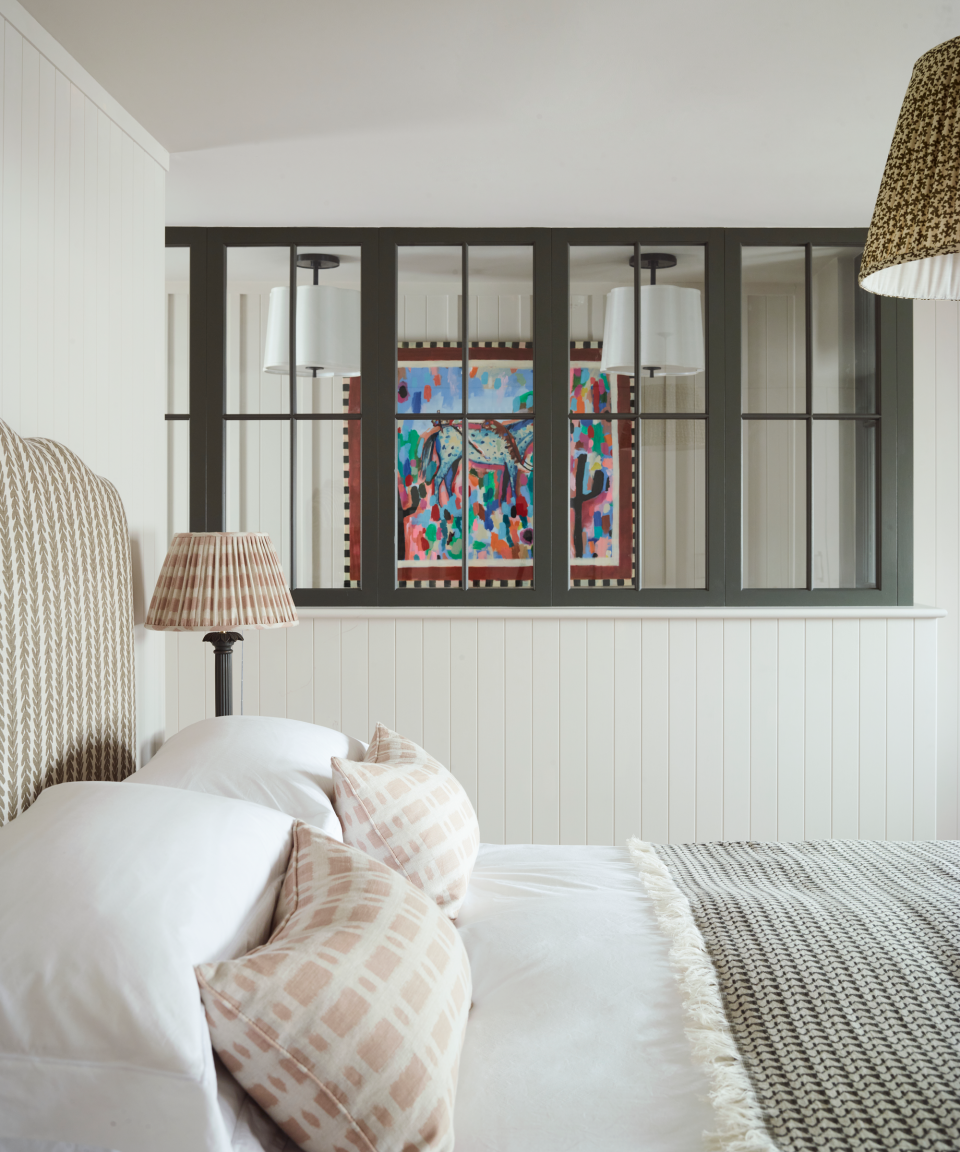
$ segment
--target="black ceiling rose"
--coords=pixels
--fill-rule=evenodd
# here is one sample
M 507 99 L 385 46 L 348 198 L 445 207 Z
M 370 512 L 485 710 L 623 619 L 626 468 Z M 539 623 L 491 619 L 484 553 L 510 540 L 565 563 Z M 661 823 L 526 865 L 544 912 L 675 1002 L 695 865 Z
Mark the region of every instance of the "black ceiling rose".
M 655 271 L 676 266 L 677 262 L 677 257 L 672 254 L 666 253 L 641 253 L 641 269 Z M 629 259 L 629 263 L 631 267 L 635 267 L 635 256 L 631 255 Z
M 335 269 L 340 266 L 340 258 L 335 255 L 319 253 L 298 253 L 296 260 L 297 266 L 301 268 L 309 268 L 315 271 Z

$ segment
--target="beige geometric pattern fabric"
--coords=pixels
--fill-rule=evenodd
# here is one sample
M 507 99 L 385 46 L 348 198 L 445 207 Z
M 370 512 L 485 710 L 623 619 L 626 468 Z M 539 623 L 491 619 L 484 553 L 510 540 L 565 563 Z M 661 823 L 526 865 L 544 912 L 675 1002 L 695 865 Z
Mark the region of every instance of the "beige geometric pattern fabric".
M 343 827 L 344 842 L 362 850 L 406 877 L 429 896 L 452 918 L 456 917 L 464 898 L 480 843 L 478 820 L 467 794 L 455 777 L 417 744 L 378 724 L 362 763 L 332 758 L 336 811 Z
M 860 280 L 889 266 L 960 250 L 960 36 L 932 48 L 916 62 L 892 140 L 860 268 Z
M 294 827 L 294 845 L 268 943 L 237 960 L 199 966 L 196 970 L 214 1047 L 231 1073 L 289 1137 L 309 1152 L 450 1152 L 453 1148 L 453 1112 L 460 1053 L 471 999 L 471 977 L 466 951 L 456 930 L 429 899 L 380 863 L 298 821 Z
M 147 629 L 183 631 L 252 627 L 259 629 L 289 626 L 298 623 L 297 613 L 270 535 L 263 533 L 180 533 L 175 535 L 163 563 L 145 623 Z
M 58 443 L 44 439 L 23 439 L 0 421 L 0 825 L 26 810 L 44 787 L 66 781 L 85 780 L 120 781 L 135 768 L 135 715 L 132 585 L 128 528 L 122 504 L 114 486 L 88 469 L 76 455 Z

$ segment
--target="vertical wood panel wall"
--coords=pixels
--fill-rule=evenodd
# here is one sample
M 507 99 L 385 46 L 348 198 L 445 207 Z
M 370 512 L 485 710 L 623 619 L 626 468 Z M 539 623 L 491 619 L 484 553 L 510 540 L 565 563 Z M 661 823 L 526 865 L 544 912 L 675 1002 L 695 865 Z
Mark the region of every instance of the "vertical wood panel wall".
M 479 814 L 482 836 L 487 842 L 621 843 L 632 834 L 663 842 L 720 839 L 791 840 L 816 837 L 933 838 L 935 831 L 937 620 L 929 618 L 645 618 L 345 617 L 305 613 L 296 628 L 247 633 L 234 658 L 234 709 L 246 712 L 313 721 L 365 739 L 378 720 L 418 740 L 460 778 Z M 167 734 L 213 713 L 213 659 L 198 634 L 168 635 Z
M 117 485 L 130 523 L 134 579 L 139 756 L 147 760 L 164 737 L 164 645 L 161 637 L 143 632 L 145 601 L 152 591 L 166 545 L 164 394 L 164 188 L 166 155 L 19 6 L 0 4 L 0 392 L 0 417 L 24 437 L 47 436 L 72 448 L 88 466 Z
M 935 604 L 948 612 L 939 625 L 937 696 L 938 717 L 937 746 L 938 836 L 945 838 L 960 837 L 960 789 L 958 785 L 958 759 L 960 755 L 960 303 L 919 301 L 914 303 L 914 575 L 916 603 Z

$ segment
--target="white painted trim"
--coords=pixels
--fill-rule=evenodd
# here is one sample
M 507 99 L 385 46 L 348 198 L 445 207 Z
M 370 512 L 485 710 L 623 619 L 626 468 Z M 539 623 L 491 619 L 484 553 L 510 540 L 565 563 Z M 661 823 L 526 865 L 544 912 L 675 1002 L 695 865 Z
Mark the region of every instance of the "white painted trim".
M 938 607 L 917 605 L 881 607 L 761 608 L 710 607 L 692 608 L 669 607 L 631 608 L 488 608 L 393 608 L 389 607 L 297 608 L 298 616 L 304 619 L 352 619 L 369 618 L 414 619 L 709 619 L 935 619 L 947 616 L 946 610 Z
M 66 50 L 17 0 L 0 0 L 0 14 L 59 71 L 113 121 L 124 132 L 167 172 L 171 161 L 168 151 L 143 128 Z

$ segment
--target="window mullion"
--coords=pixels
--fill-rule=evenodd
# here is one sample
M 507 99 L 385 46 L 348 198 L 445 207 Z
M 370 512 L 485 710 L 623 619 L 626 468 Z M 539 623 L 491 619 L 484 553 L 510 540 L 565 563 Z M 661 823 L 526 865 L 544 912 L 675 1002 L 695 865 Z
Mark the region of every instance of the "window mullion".
M 811 417 L 813 410 L 813 329 L 812 306 L 813 301 L 812 278 L 812 243 L 805 244 L 804 263 L 805 359 L 805 442 L 806 552 L 806 587 L 808 591 L 813 590 L 813 442 Z

